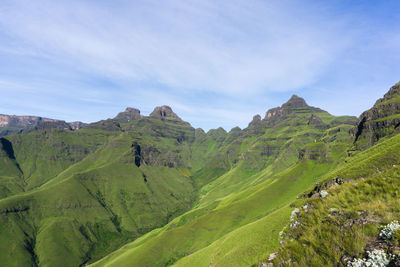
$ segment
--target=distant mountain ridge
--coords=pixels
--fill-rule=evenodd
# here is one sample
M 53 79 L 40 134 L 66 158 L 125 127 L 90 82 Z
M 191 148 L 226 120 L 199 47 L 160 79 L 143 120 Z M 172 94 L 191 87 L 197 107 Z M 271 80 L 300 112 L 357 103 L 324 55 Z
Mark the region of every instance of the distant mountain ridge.
M 143 116 L 138 109 L 129 107 L 112 118 L 91 123 L 73 132 L 71 124 L 59 120 L 34 122 L 19 134 L 0 137 L 0 252 L 0 262 L 6 266 L 84 266 L 92 263 L 97 266 L 260 266 L 269 254 L 278 250 L 280 239 L 279 234 L 285 226 L 291 227 L 290 215 L 295 206 L 302 210 L 309 197 L 316 211 L 321 200 L 318 193 L 332 184 L 339 189 L 343 181 L 358 175 L 363 176 L 365 171 L 379 172 L 384 168 L 400 165 L 398 150 L 400 143 L 399 138 L 390 139 L 397 131 L 387 131 L 385 136 L 361 149 L 357 146 L 370 131 L 364 127 L 358 141 L 353 133 L 360 128 L 356 123 L 363 119 L 350 116 L 334 116 L 321 109 L 309 106 L 301 97 L 293 95 L 287 102 L 266 112 L 264 118 L 257 114 L 245 129 L 234 127 L 228 132 L 220 127 L 206 132 L 185 122 L 168 106 L 159 106 L 148 116 Z M 382 103 L 393 112 L 387 114 L 380 108 L 372 112 L 380 118 L 390 119 L 400 113 L 391 103 L 396 99 L 396 90 L 392 90 Z M 387 124 L 378 124 L 374 131 L 384 131 Z M 340 200 L 327 208 L 339 206 Z M 396 197 L 398 192 L 388 192 Z
M 31 130 L 35 130 L 49 128 L 56 128 L 70 130 L 77 130 L 83 128 L 86 124 L 78 121 L 69 123 L 64 122 L 66 121 L 53 119 L 37 116 L 26 116 L 8 115 L 0 114 L 0 137 L 3 136 L 30 131 Z

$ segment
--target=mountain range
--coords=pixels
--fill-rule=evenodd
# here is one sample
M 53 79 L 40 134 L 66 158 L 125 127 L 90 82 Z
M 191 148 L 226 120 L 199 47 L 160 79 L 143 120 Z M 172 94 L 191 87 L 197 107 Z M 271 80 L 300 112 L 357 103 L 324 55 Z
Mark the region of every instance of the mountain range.
M 400 235 L 384 243 L 378 238 L 381 227 L 398 218 L 400 214 L 399 206 L 400 122 L 400 83 L 397 83 L 370 109 L 361 114 L 359 118 L 351 116 L 334 116 L 321 109 L 309 106 L 301 97 L 294 95 L 283 105 L 266 111 L 265 116 L 256 115 L 245 129 L 235 127 L 228 132 L 221 128 L 204 131 L 185 122 L 168 106 L 156 107 L 149 116 L 143 116 L 138 109 L 128 107 L 114 118 L 88 124 L 62 121 L 31 116 L 0 116 L 0 260 L 4 266 L 269 266 L 345 266 L 354 259 L 364 257 L 374 249 L 380 248 L 393 255 L 400 252 Z

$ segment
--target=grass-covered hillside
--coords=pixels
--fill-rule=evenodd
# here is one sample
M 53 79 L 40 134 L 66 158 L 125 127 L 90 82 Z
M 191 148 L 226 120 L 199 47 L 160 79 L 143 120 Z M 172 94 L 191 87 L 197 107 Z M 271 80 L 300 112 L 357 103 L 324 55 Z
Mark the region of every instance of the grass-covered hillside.
M 279 108 L 279 113 L 254 123 L 242 131 L 235 129 L 226 134 L 221 128 L 207 134 L 199 133 L 201 139 L 195 141 L 194 146 L 200 146 L 199 142 L 203 142 L 203 153 L 207 153 L 206 147 L 219 147 L 216 153 L 211 154 L 211 160 L 205 162 L 206 167 L 194 173 L 193 179 L 201 185 L 196 202 L 191 210 L 176 218 L 163 227 L 155 230 L 114 252 L 94 265 L 99 266 L 165 266 L 175 264 L 179 266 L 248 266 L 261 261 L 279 245 L 278 234 L 290 215 L 290 204 L 300 194 L 316 182 L 320 176 L 336 166 L 341 158 L 345 157 L 347 148 L 351 147 L 352 140 L 348 133 L 356 119 L 347 117 L 337 118 L 319 109 L 307 106 L 301 98 L 294 97 L 286 104 Z M 227 170 L 221 175 L 215 170 Z M 206 171 L 215 173 L 214 177 L 208 173 L 204 174 Z M 205 137 L 212 136 L 211 140 Z
M 294 96 L 282 106 L 268 110 L 263 118 L 257 114 L 246 129 L 234 128 L 228 132 L 221 128 L 205 132 L 180 119 L 168 106 L 157 107 L 149 116 L 142 116 L 137 109 L 128 108 L 114 118 L 93 123 L 77 130 L 53 127 L 39 128 L 27 133 L 2 137 L 0 145 L 0 260 L 6 266 L 126 266 L 254 266 L 267 264 L 269 256 L 278 265 L 323 266 L 333 264 L 346 264 L 349 259 L 363 256 L 365 249 L 378 243 L 379 227 L 395 219 L 397 167 L 400 163 L 397 151 L 400 143 L 394 118 L 399 114 L 395 101 L 399 94 L 395 85 L 371 111 L 375 118 L 364 114 L 359 118 L 346 116 L 336 117 L 318 108 L 308 106 L 302 98 Z M 386 124 L 372 123 L 381 117 L 390 122 L 390 129 L 385 130 Z M 385 249 L 395 251 L 397 238 L 387 243 Z

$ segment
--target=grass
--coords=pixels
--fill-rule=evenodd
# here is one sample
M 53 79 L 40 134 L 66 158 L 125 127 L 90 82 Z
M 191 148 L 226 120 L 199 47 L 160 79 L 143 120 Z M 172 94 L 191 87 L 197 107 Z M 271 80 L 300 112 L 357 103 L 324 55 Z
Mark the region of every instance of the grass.
M 346 260 L 356 257 L 363 257 L 367 246 L 373 246 L 378 238 L 380 227 L 400 217 L 399 203 L 400 171 L 398 164 L 400 160 L 398 153 L 400 146 L 400 136 L 395 136 L 351 158 L 348 163 L 331 172 L 327 177 L 339 177 L 348 182 L 340 186 L 333 187 L 328 190 L 329 196 L 325 199 L 316 198 L 307 201 L 309 209 L 301 212 L 297 219 L 300 223 L 300 228 L 288 230 L 284 246 L 279 251 L 279 257 L 275 260 L 276 265 L 320 266 L 325 265 L 335 265 L 346 266 Z
M 311 190 L 316 182 L 330 181 L 336 176 L 362 175 L 377 164 L 386 166 L 393 161 L 379 157 L 377 152 L 364 151 L 371 156 L 357 152 L 345 163 L 341 164 L 352 144 L 352 140 L 348 133 L 356 119 L 349 117 L 335 117 L 324 111 L 311 107 L 287 108 L 284 114 L 243 130 L 235 128 L 228 132 L 221 128 L 204 132 L 176 118 L 161 118 L 145 117 L 129 122 L 120 123 L 111 119 L 92 124 L 88 128 L 72 132 L 54 129 L 35 131 L 25 134 L 8 136 L 4 139 L 12 145 L 14 157 L 4 147 L 0 147 L 0 186 L 2 197 L 0 203 L 0 259 L 6 266 L 78 266 L 84 264 L 99 266 L 210 266 L 247 266 L 257 264 L 279 248 L 279 233 L 287 222 L 294 205 L 302 205 L 306 200 L 297 198 L 307 190 Z M 391 151 L 392 147 L 383 142 L 376 149 Z M 312 115 L 319 117 L 318 124 L 309 124 Z M 7 240 L 16 240 L 10 247 Z M 358 159 L 361 164 L 352 164 Z
M 192 209 L 171 221 L 164 227 L 157 229 L 112 253 L 93 265 L 98 266 L 155 266 L 164 265 L 207 266 L 211 263 L 220 266 L 234 264 L 234 266 L 246 266 L 257 263 L 271 251 L 279 246 L 278 234 L 282 227 L 282 222 L 287 220 L 290 214 L 289 204 L 296 200 L 297 196 L 316 182 L 324 174 L 336 165 L 339 158 L 346 154 L 336 152 L 337 146 L 343 147 L 343 139 L 342 132 L 334 132 L 329 135 L 336 138 L 327 145 L 333 152 L 323 159 L 298 161 L 298 157 L 300 149 L 310 142 L 324 137 L 324 131 L 307 126 L 307 119 L 310 115 L 303 112 L 300 116 L 304 116 L 303 124 L 296 122 L 298 129 L 285 126 L 292 124 L 297 118 L 290 117 L 279 126 L 268 128 L 257 136 L 252 135 L 247 138 L 246 133 L 237 136 L 236 142 L 219 139 L 221 152 L 214 154 L 218 159 L 223 152 L 226 166 L 230 167 L 226 172 L 203 186 L 199 192 L 199 197 Z M 265 151 L 264 147 L 273 145 L 282 149 Z M 245 244 L 236 244 L 240 240 L 247 240 Z M 270 164 L 263 165 L 268 159 Z

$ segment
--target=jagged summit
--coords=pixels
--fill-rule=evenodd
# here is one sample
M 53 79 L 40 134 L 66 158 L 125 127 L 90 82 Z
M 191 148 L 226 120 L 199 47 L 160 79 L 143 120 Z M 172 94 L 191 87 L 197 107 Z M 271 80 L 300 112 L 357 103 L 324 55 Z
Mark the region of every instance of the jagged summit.
M 124 112 L 120 112 L 114 119 L 119 122 L 122 123 L 126 123 L 130 122 L 134 120 L 137 120 L 141 118 L 140 111 L 140 110 L 135 108 L 129 107 L 127 107 Z
M 380 103 L 382 103 L 397 97 L 400 97 L 400 81 L 390 88 L 390 89 L 384 96 L 383 98 L 377 100 L 376 105 Z
M 308 106 L 304 99 L 294 94 L 286 103 L 282 105 L 282 108 L 295 108 L 306 107 Z
M 162 105 L 164 106 L 160 106 L 156 107 L 150 115 L 150 117 L 156 117 L 160 118 L 171 117 L 180 119 L 178 115 L 174 113 L 171 107 L 170 107 L 166 105 Z
M 129 107 L 127 107 L 124 112 L 131 113 L 136 113 L 140 114 L 140 110 L 135 108 Z
M 292 109 L 300 108 L 304 108 L 308 107 L 313 108 L 309 106 L 308 106 L 304 99 L 294 94 L 289 100 L 280 107 L 273 108 L 267 111 L 264 120 L 267 120 L 278 115 L 281 115 L 289 113 Z
M 258 113 L 257 115 L 253 116 L 253 118 L 251 122 L 249 123 L 248 127 L 257 125 L 258 124 L 261 122 L 261 117 Z
M 370 109 L 364 112 L 360 115 L 357 128 L 353 129 L 352 133 L 355 137 L 355 142 L 358 148 L 366 148 L 375 143 L 384 136 L 387 136 L 400 131 L 400 82 L 390 88 L 390 89 L 383 97 L 376 101 L 375 105 Z

